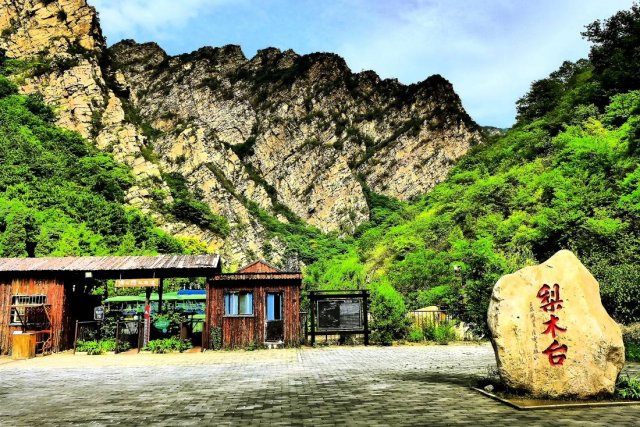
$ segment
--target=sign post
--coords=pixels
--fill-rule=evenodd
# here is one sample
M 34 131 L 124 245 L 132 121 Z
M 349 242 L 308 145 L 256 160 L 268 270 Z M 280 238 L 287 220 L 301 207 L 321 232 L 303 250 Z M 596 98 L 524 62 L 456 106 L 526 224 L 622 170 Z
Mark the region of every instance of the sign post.
M 145 305 L 144 316 L 143 341 L 143 347 L 146 347 L 149 342 L 150 337 L 151 323 L 151 315 L 150 317 L 151 311 L 150 301 L 151 295 L 151 288 L 147 286 L 146 291 Z

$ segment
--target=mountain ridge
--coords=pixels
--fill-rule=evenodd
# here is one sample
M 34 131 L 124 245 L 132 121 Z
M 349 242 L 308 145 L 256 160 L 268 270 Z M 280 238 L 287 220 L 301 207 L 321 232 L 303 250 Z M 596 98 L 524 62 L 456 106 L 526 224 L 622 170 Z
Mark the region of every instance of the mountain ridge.
M 368 192 L 405 199 L 419 196 L 445 177 L 456 160 L 484 139 L 479 128 L 465 112 L 450 83 L 437 74 L 410 86 L 393 79 L 382 79 L 371 70 L 353 74 L 342 57 L 329 53 L 298 54 L 267 47 L 248 59 L 239 46 L 204 47 L 188 54 L 170 56 L 155 42 L 140 44 L 127 39 L 107 48 L 95 9 L 82 0 L 4 0 L 0 2 L 0 46 L 7 57 L 29 63 L 13 76 L 23 94 L 41 93 L 45 101 L 57 106 L 58 124 L 79 133 L 132 168 L 136 183 L 127 191 L 126 203 L 152 216 L 160 227 L 173 235 L 196 237 L 239 263 L 264 254 L 268 246 L 274 262 L 285 262 L 286 245 L 268 230 L 256 208 L 285 223 L 298 222 L 346 236 L 370 218 Z M 170 185 L 179 176 L 180 188 Z

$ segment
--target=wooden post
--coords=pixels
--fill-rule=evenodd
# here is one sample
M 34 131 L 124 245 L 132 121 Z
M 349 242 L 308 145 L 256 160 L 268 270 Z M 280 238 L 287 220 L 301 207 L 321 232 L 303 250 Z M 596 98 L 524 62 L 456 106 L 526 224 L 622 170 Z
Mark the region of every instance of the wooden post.
M 363 292 L 362 290 L 363 296 L 363 307 L 364 317 L 363 322 L 364 320 L 364 342 L 365 346 L 369 346 L 369 336 L 368 313 L 368 307 L 369 303 L 368 298 L 368 291 L 364 290 Z
M 75 330 L 74 341 L 74 348 L 73 353 L 75 356 L 77 344 L 78 330 L 78 320 L 76 320 Z
M 304 333 L 302 344 L 307 344 L 308 340 L 308 312 L 301 312 L 300 315 L 300 319 L 303 323 L 303 335 Z
M 143 347 L 149 343 L 151 327 L 151 305 L 150 298 L 151 300 L 152 287 L 146 287 L 145 304 L 144 320 L 143 335 Z
M 118 318 L 116 322 L 116 332 L 115 336 L 116 344 L 115 353 L 118 354 L 119 352 L 119 345 L 120 319 Z
M 164 279 L 162 278 L 161 277 L 159 281 L 159 285 L 158 294 L 159 298 L 158 313 L 161 314 L 163 313 L 163 285 Z
M 141 349 L 142 348 L 144 339 L 143 338 L 144 332 L 144 328 L 143 323 L 144 325 L 144 320 L 139 318 L 138 323 L 138 347 L 137 345 L 138 351 L 136 352 L 140 353 Z
M 315 294 L 312 290 L 310 293 L 311 315 L 311 346 L 314 346 L 315 342 L 315 338 L 316 328 L 315 323 L 316 313 L 315 298 Z

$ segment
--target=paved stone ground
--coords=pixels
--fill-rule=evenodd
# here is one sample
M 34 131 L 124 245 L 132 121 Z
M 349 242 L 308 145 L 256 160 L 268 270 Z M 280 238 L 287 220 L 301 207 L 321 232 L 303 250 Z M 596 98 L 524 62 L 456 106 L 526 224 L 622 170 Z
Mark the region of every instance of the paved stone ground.
M 109 425 L 115 424 L 210 425 L 474 425 L 508 426 L 521 425 L 608 425 L 619 426 L 640 424 L 640 406 L 565 410 L 517 411 L 469 390 L 469 383 L 495 365 L 491 348 L 487 345 L 444 346 L 356 347 L 223 352 L 209 352 L 202 354 L 76 356 L 65 354 L 24 361 L 12 361 L 0 358 L 0 425 L 59 425 L 82 424 Z M 640 366 L 636 364 L 629 367 L 632 373 L 640 372 Z

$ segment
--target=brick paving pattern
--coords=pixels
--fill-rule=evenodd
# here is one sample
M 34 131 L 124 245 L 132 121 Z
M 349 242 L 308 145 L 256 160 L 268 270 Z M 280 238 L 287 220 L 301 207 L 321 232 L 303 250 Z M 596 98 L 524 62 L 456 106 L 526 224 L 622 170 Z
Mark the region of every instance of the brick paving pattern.
M 532 425 L 585 426 L 600 425 L 619 426 L 640 424 L 640 406 L 558 410 L 518 411 L 482 396 L 468 387 L 475 379 L 485 375 L 495 363 L 490 345 L 453 345 L 445 346 L 354 347 L 223 352 L 209 352 L 202 354 L 76 356 L 63 354 L 23 361 L 0 360 L 0 425 L 142 425 L 290 425 L 309 426 L 332 425 L 482 425 L 499 426 Z M 634 374 L 640 372 L 640 365 L 632 364 L 627 369 Z

